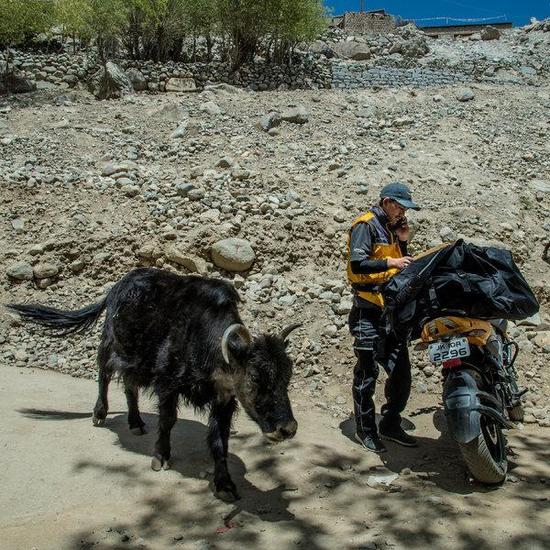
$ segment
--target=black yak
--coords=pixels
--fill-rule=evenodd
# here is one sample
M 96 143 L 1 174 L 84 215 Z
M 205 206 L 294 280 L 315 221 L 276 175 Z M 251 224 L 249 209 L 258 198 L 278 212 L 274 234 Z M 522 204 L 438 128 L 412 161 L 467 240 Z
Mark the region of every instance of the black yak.
M 159 418 L 158 435 L 152 459 L 152 469 L 157 470 L 169 468 L 170 451 L 170 432 L 177 419 L 177 407 L 180 399 L 198 409 L 209 409 L 208 443 L 215 463 L 214 482 L 216 493 L 223 498 L 239 498 L 226 464 L 231 422 L 238 402 L 272 442 L 293 437 L 297 429 L 288 396 L 288 387 L 292 372 L 292 363 L 286 352 L 286 337 L 297 325 L 288 326 L 280 335 L 264 334 L 253 338 L 242 323 L 238 310 L 239 296 L 233 286 L 226 281 L 195 276 L 182 276 L 156 269 L 134 269 L 114 285 L 102 301 L 75 311 L 65 311 L 39 305 L 12 304 L 8 307 L 24 319 L 50 327 L 58 337 L 84 331 L 94 325 L 105 310 L 106 316 L 97 357 L 99 394 L 93 413 L 93 422 L 97 427 L 104 424 L 108 411 L 108 385 L 114 374 L 122 380 L 127 401 L 129 428 L 136 434 L 145 434 L 145 426 L 138 408 L 138 388 L 150 388 L 158 399 Z

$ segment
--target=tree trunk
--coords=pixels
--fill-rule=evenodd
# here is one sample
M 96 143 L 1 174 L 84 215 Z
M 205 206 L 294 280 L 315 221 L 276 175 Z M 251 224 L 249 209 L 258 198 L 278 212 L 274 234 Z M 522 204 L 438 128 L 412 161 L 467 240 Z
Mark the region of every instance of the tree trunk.
M 234 34 L 234 39 L 233 37 L 235 51 L 234 54 L 234 70 L 238 69 L 242 64 L 253 60 L 257 47 L 257 38 L 248 34 L 243 33 L 238 30 Z
M 5 69 L 4 76 L 8 77 L 7 76 L 9 73 L 9 64 L 10 50 L 8 45 L 6 45 L 5 50 Z
M 212 60 L 212 55 L 213 41 L 211 36 L 208 32 L 205 37 L 206 41 L 207 51 L 207 62 L 211 62 Z

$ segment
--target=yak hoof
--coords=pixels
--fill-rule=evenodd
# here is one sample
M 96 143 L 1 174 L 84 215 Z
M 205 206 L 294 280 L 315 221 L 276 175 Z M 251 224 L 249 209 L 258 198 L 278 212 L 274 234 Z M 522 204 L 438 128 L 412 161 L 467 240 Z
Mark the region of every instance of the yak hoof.
M 146 431 L 145 426 L 137 426 L 139 427 L 130 428 L 131 433 L 137 436 L 139 436 L 147 434 L 147 429 Z
M 152 458 L 151 464 L 151 468 L 155 471 L 165 470 L 169 470 L 170 469 L 170 465 L 168 459 L 164 459 L 164 458 L 157 454 L 155 454 Z
M 240 497 L 238 493 L 235 485 L 231 479 L 222 479 L 215 483 L 215 495 L 222 500 L 226 502 L 233 502 L 240 499 Z
M 92 419 L 93 425 L 96 427 L 101 427 L 105 425 L 105 418 L 100 418 L 94 415 Z
M 221 500 L 228 503 L 237 501 L 241 498 L 235 489 L 221 489 L 215 491 L 215 496 Z

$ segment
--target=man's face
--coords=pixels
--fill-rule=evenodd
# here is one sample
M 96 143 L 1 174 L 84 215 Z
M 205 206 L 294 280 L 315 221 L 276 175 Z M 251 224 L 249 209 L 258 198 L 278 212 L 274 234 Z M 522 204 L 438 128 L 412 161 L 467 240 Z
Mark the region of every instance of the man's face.
M 392 199 L 386 198 L 383 202 L 383 208 L 388 216 L 389 220 L 391 224 L 395 223 L 399 218 L 403 218 L 407 209 L 400 204 L 396 201 Z

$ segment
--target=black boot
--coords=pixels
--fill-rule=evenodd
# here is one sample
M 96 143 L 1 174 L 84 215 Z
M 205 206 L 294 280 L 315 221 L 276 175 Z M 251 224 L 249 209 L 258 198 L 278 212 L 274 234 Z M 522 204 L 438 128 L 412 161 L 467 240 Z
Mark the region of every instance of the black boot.
M 382 420 L 379 425 L 379 433 L 381 438 L 387 440 L 393 441 L 401 445 L 409 447 L 413 447 L 417 446 L 417 440 L 413 437 L 409 435 L 403 430 L 399 424 L 384 424 Z
M 367 450 L 378 454 L 386 452 L 387 450 L 385 446 L 381 440 L 377 435 L 371 436 L 362 436 L 356 432 L 355 439 Z

